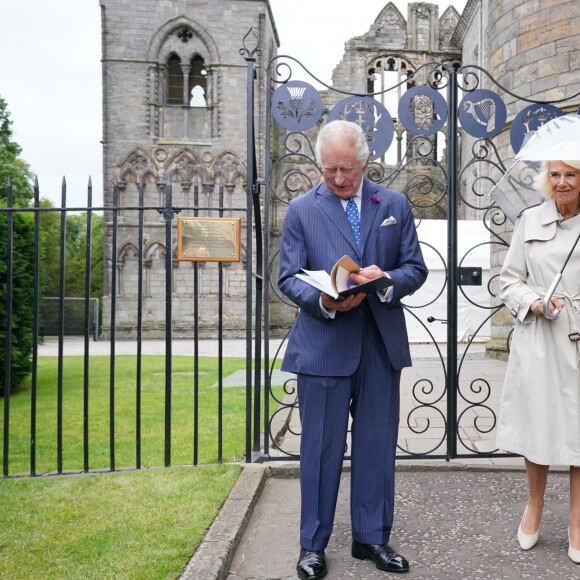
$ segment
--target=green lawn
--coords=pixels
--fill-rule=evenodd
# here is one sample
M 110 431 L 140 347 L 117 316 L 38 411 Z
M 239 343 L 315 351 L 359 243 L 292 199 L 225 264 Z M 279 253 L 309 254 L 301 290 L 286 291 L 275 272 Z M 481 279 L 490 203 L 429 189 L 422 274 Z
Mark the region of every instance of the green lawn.
M 142 361 L 141 406 L 141 466 L 163 466 L 165 447 L 165 360 L 163 356 L 144 356 Z M 194 425 L 194 378 L 192 357 L 175 356 L 172 364 L 171 465 L 193 465 Z M 115 362 L 115 380 L 114 397 L 115 467 L 136 466 L 136 365 L 134 356 L 117 356 Z M 106 356 L 95 356 L 90 358 L 89 417 L 89 469 L 110 468 L 110 359 Z M 49 472 L 57 469 L 57 399 L 58 361 L 56 357 L 40 357 L 38 367 L 36 454 L 36 472 Z M 83 357 L 65 357 L 63 365 L 63 407 L 62 412 L 63 470 L 83 469 Z M 218 388 L 212 387 L 218 380 L 217 358 L 201 357 L 199 361 L 198 464 L 218 462 Z M 10 398 L 10 419 L 9 474 L 30 472 L 30 422 L 31 392 L 29 384 L 24 384 Z M 223 388 L 223 462 L 240 461 L 245 451 L 245 414 L 246 394 L 244 386 Z M 223 358 L 223 378 L 245 367 L 245 358 Z M 4 430 L 0 423 L 0 437 Z
M 0 578 L 15 580 L 37 578 L 57 580 L 102 579 L 171 579 L 179 577 L 236 480 L 240 470 L 239 465 L 213 465 L 209 466 L 109 473 L 97 475 L 75 475 L 35 478 L 0 478 Z
M 150 579 L 175 578 L 180 575 L 233 486 L 240 472 L 239 462 L 245 451 L 246 392 L 244 387 L 223 388 L 223 464 L 218 464 L 218 389 L 212 386 L 218 381 L 217 358 L 199 358 L 199 433 L 198 466 L 193 467 L 194 401 L 193 357 L 172 358 L 172 396 L 171 465 L 182 467 L 154 469 L 148 467 L 164 465 L 165 433 L 165 359 L 161 356 L 146 356 L 142 358 L 141 449 L 143 469 L 75 475 L 0 478 L 0 578 L 21 579 L 38 578 L 63 579 Z M 41 356 L 38 366 L 36 456 L 36 473 L 53 472 L 57 469 L 57 410 L 58 358 Z M 115 360 L 115 465 L 118 469 L 136 464 L 136 356 L 118 356 Z M 110 465 L 110 358 L 95 356 L 90 358 L 89 431 L 89 468 L 109 470 Z M 83 357 L 65 357 L 63 367 L 63 470 L 80 470 L 83 466 Z M 10 397 L 9 474 L 30 472 L 30 384 L 25 384 Z M 225 358 L 223 362 L 223 378 L 245 367 L 245 359 Z

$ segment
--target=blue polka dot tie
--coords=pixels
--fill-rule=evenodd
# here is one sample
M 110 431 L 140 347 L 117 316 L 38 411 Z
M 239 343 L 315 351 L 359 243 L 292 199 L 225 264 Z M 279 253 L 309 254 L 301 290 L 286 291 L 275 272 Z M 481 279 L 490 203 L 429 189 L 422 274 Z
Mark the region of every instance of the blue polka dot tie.
M 357 246 L 360 252 L 360 225 L 359 212 L 356 203 L 352 197 L 348 201 L 346 208 L 346 214 L 354 235 Z

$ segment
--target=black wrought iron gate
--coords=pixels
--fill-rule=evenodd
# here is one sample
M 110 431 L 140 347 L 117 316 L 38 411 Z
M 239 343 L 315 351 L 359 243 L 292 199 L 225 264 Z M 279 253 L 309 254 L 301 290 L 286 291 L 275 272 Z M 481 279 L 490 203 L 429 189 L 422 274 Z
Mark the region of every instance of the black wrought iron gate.
M 507 168 L 506 163 L 521 146 L 524 136 L 552 118 L 578 109 L 573 97 L 550 103 L 523 98 L 503 87 L 481 67 L 430 61 L 411 72 L 399 84 L 377 92 L 353 93 L 320 82 L 295 58 L 277 55 L 268 63 L 264 94 L 254 95 L 254 65 L 261 47 L 247 48 L 258 39 L 250 29 L 241 51 L 248 65 L 248 169 L 256 167 L 256 157 L 263 161 L 264 177 L 247 183 L 256 203 L 260 191 L 262 207 L 264 254 L 258 258 L 263 304 L 265 385 L 264 408 L 265 416 L 263 446 L 259 444 L 254 424 L 253 457 L 272 460 L 298 459 L 299 430 L 295 381 L 292 377 L 274 377 L 296 309 L 277 289 L 277 261 L 279 236 L 288 200 L 305 192 L 322 180 L 313 151 L 318 128 L 329 120 L 344 119 L 359 123 L 367 135 L 372 155 L 367 177 L 406 195 L 413 209 L 422 248 L 430 269 L 429 281 L 420 291 L 403 302 L 410 329 L 414 367 L 403 371 L 401 418 L 397 458 L 451 458 L 502 456 L 494 443 L 494 431 L 509 342 L 509 321 L 497 292 L 497 273 L 509 241 L 511 225 L 488 193 Z M 266 104 L 265 148 L 258 152 L 254 138 L 255 100 Z M 404 91 L 393 116 L 383 103 L 386 93 L 400 88 Z M 515 100 L 509 104 L 516 117 L 507 125 L 507 108 L 500 95 Z M 271 388 L 283 384 L 282 396 Z M 318 91 L 311 83 L 324 87 Z

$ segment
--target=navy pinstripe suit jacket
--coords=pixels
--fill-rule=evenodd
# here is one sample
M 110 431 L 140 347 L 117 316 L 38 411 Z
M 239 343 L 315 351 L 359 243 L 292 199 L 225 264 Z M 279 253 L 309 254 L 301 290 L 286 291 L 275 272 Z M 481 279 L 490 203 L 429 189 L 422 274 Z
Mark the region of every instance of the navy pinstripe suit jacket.
M 400 299 L 416 290 L 424 283 L 428 272 L 423 259 L 410 206 L 404 196 L 363 178 L 361 210 L 361 249 L 360 254 L 341 202 L 323 183 L 291 201 L 284 222 L 280 253 L 279 289 L 300 307 L 300 313 L 293 326 L 282 366 L 283 371 L 322 376 L 349 376 L 357 369 L 365 339 L 363 335 L 364 321 L 361 310 L 365 303 L 346 313 L 337 312 L 334 319 L 325 319 L 320 310 L 318 290 L 294 276 L 301 269 L 330 271 L 338 259 L 347 253 L 361 268 L 375 264 L 398 282 L 393 287 L 393 300 L 389 303 L 382 303 L 374 292 L 367 295 L 366 300 L 379 329 L 393 368 L 399 370 L 411 364 L 406 326 Z M 386 218 L 394 218 L 391 225 L 381 225 Z

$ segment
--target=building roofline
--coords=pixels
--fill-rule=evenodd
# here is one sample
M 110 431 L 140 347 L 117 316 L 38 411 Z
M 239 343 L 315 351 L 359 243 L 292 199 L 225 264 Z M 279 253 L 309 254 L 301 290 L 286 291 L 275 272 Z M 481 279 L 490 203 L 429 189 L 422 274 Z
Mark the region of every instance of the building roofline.
M 466 5 L 461 15 L 456 28 L 451 38 L 451 44 L 461 48 L 470 22 L 478 4 L 480 0 L 468 0 Z

